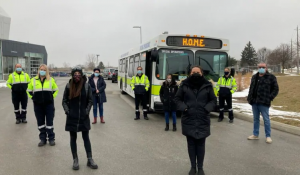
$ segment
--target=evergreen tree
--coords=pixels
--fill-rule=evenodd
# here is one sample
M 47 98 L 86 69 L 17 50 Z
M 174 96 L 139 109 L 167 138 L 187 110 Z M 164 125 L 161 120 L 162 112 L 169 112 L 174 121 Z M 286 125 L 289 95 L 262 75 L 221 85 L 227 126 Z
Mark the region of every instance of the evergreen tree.
M 103 69 L 105 69 L 105 67 L 102 61 L 101 61 L 98 66 L 98 68 Z
M 242 67 L 247 66 L 255 66 L 258 62 L 257 54 L 250 41 L 248 42 L 241 54 L 241 65 Z
M 229 55 L 228 60 L 228 65 L 229 67 L 234 66 L 237 64 L 237 60 L 233 57 L 230 57 Z

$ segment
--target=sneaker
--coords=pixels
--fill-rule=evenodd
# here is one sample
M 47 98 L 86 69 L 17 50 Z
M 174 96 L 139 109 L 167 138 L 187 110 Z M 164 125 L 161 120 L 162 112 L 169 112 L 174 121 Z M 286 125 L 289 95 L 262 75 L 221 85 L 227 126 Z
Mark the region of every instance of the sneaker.
M 271 137 L 267 137 L 266 139 L 266 143 L 271 144 L 272 142 L 272 141 Z
M 233 123 L 233 120 L 229 120 L 229 123 Z
M 218 122 L 222 122 L 224 120 L 220 118 L 219 117 Z
M 20 118 L 19 120 L 18 118 L 16 121 L 16 124 L 20 124 L 21 122 Z
M 27 123 L 27 120 L 26 119 L 22 119 L 22 123 Z
M 252 135 L 247 138 L 249 140 L 258 140 L 260 138 L 258 136 Z

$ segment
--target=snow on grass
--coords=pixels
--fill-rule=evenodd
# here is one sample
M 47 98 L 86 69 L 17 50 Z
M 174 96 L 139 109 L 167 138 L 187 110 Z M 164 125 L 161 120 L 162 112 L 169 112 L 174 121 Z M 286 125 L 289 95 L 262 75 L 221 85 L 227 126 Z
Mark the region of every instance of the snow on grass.
M 233 93 L 232 96 L 233 97 L 247 97 L 249 92 L 249 88 L 247 89 L 246 89 L 242 91 Z
M 300 113 L 299 112 L 283 111 L 275 109 L 271 107 L 269 110 L 269 114 L 270 116 L 274 116 L 278 117 L 280 116 L 284 117 L 285 116 L 300 117 Z M 245 114 L 252 115 L 253 115 L 252 110 L 252 106 L 250 104 L 246 103 L 233 103 L 233 107 L 235 110 Z
M 7 83 L 0 83 L 0 88 L 3 87 L 7 87 L 6 84 Z

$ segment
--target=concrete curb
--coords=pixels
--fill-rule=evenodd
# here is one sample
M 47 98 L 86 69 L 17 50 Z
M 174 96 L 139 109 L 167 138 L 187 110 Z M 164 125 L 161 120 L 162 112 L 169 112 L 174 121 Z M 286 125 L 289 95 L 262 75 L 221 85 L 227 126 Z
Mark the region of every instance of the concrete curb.
M 288 133 L 300 136 L 300 128 L 298 127 L 293 126 L 289 125 L 274 121 L 271 120 L 271 128 L 274 129 Z M 234 113 L 234 117 L 239 119 L 247 121 L 253 123 L 253 116 L 247 115 L 248 114 L 238 113 Z M 213 113 L 210 114 L 215 117 L 218 117 L 218 113 L 213 112 Z M 264 126 L 263 120 L 264 119 L 260 119 L 260 125 Z

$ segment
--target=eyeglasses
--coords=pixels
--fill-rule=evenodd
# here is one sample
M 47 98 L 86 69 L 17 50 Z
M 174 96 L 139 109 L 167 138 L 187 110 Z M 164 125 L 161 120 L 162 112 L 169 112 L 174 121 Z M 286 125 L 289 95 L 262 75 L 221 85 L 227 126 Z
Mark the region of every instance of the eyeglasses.
M 261 68 L 265 69 L 267 67 L 259 67 L 257 68 Z

